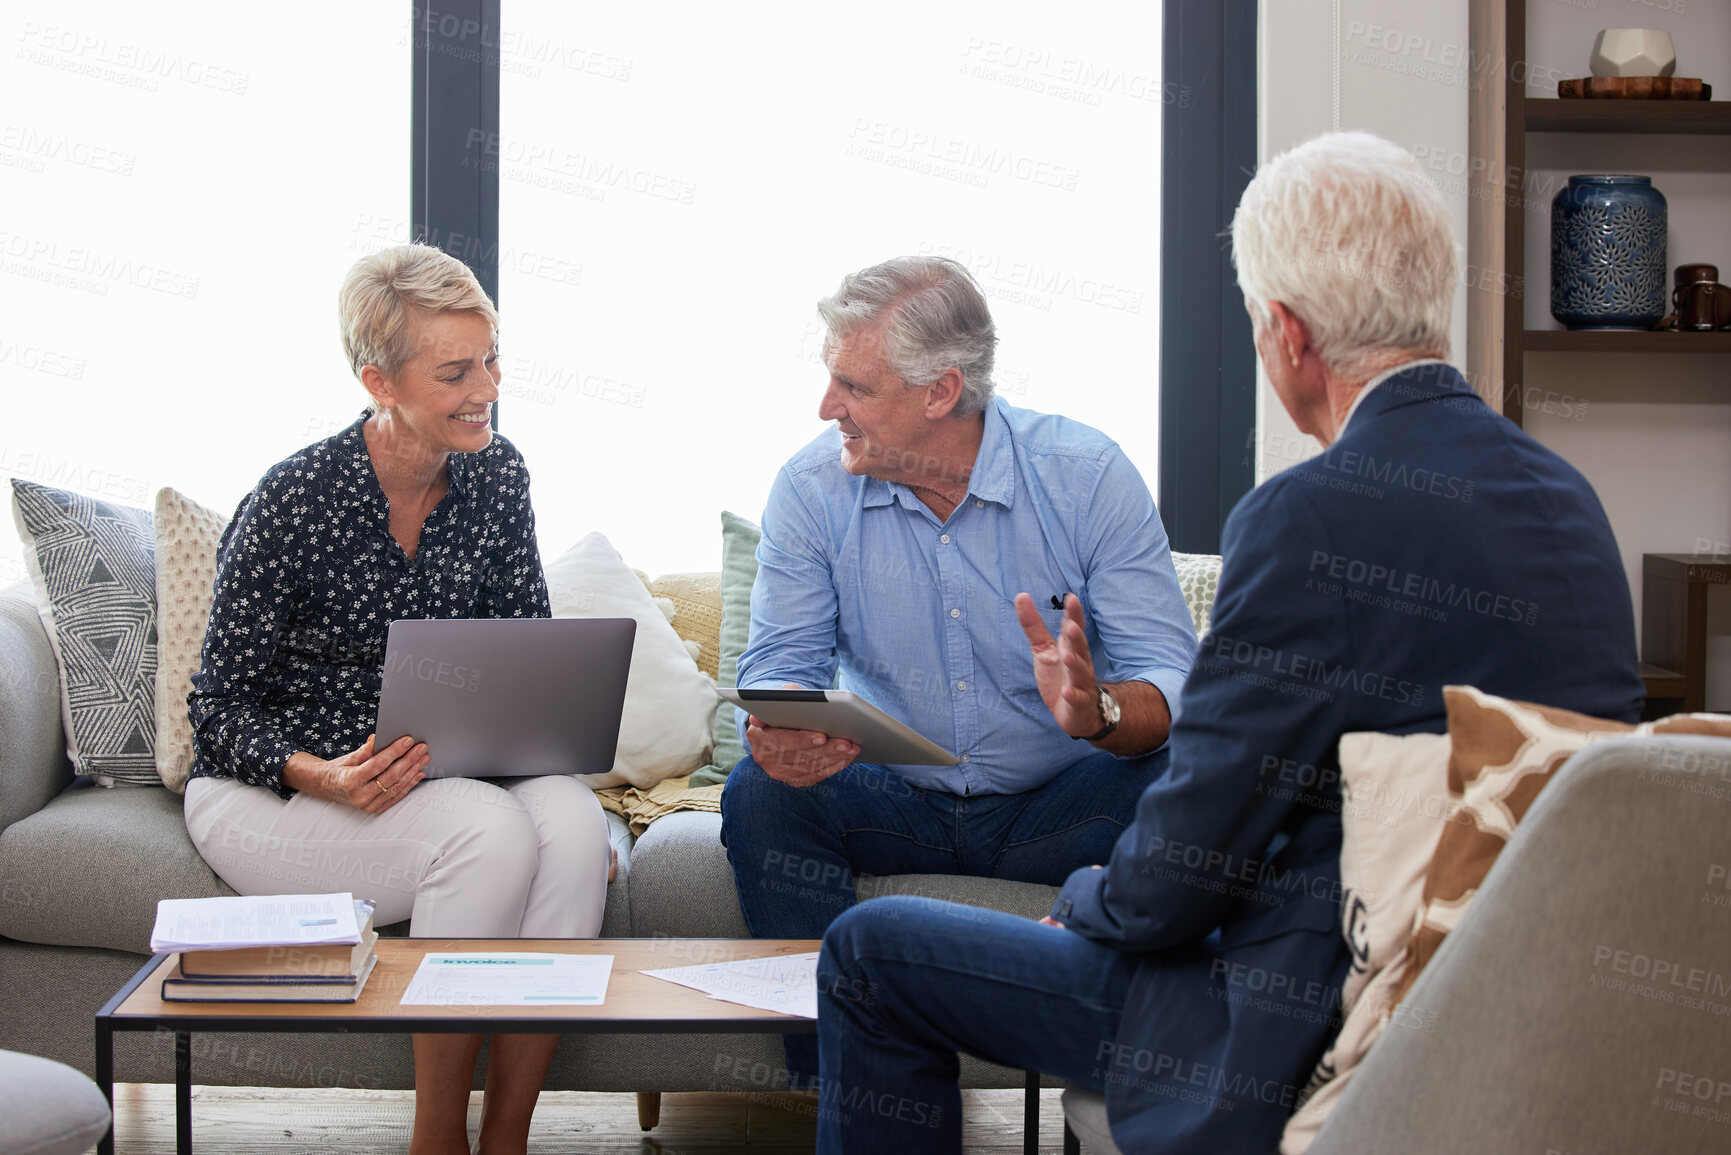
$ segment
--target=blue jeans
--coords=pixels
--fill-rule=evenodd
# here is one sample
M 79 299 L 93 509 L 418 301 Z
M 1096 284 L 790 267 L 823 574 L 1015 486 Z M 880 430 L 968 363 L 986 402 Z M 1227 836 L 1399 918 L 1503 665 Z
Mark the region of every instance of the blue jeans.
M 1067 931 L 998 912 L 910 896 L 889 896 L 866 902 L 838 917 L 826 935 L 818 966 L 818 1041 L 820 1052 L 818 1151 L 830 1155 L 843 1152 L 953 1152 L 961 1150 L 958 1051 L 1015 1068 L 1039 1071 L 1094 1090 L 1105 1090 L 1103 1056 L 1110 1055 L 1137 967 L 1136 958 Z
M 1164 750 L 1130 761 L 1096 750 L 1040 788 L 1017 794 L 962 796 L 917 788 L 887 767 L 858 763 L 811 787 L 795 788 L 770 778 L 748 754 L 729 774 L 722 797 L 722 836 L 748 929 L 758 938 L 816 939 L 856 900 L 854 873 L 974 875 L 1057 886 L 1076 868 L 1106 862 L 1121 831 L 1132 820 L 1140 794 L 1167 768 L 1168 753 Z M 816 1043 L 810 1036 L 785 1036 L 791 1085 L 801 1085 L 817 1072 Z

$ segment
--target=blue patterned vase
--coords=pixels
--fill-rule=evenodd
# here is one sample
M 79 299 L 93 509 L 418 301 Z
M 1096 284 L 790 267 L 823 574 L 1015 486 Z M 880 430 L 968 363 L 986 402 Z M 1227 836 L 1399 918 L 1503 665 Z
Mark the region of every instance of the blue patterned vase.
M 1666 314 L 1668 212 L 1665 198 L 1644 175 L 1576 175 L 1552 199 L 1551 310 L 1554 318 L 1570 329 L 1649 329 Z

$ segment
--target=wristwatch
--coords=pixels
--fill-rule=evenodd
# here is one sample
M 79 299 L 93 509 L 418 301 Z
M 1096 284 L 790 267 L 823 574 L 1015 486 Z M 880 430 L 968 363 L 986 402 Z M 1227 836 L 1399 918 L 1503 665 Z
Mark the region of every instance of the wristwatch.
M 1121 709 L 1119 703 L 1104 684 L 1097 684 L 1098 698 L 1098 707 L 1104 724 L 1097 732 L 1086 736 L 1072 736 L 1079 740 L 1091 742 L 1097 742 L 1113 733 L 1118 726 L 1121 719 Z

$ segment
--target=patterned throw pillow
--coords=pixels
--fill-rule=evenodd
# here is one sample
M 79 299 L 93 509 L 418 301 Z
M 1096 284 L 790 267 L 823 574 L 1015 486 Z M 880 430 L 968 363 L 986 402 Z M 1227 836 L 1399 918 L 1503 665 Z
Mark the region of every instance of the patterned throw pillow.
M 687 642 L 696 643 L 699 648 L 695 658 L 699 669 L 712 678 L 717 678 L 719 670 L 722 608 L 720 572 L 676 573 L 656 577 L 650 587 L 653 596 L 669 600 L 675 611 L 672 621 L 676 633 Z
M 57 658 L 68 756 L 79 774 L 91 776 L 102 784 L 160 785 L 154 751 L 157 654 L 154 543 L 151 513 L 13 478 L 14 511 L 43 624 Z
M 1171 555 L 1185 601 L 1191 613 L 1198 638 L 1206 634 L 1210 623 L 1212 606 L 1217 594 L 1222 558 L 1215 554 L 1193 554 L 1174 552 Z
M 1407 948 L 1407 971 L 1393 999 L 1400 1001 L 1464 914 L 1494 862 L 1544 786 L 1572 755 L 1593 742 L 1619 737 L 1690 733 L 1731 738 L 1731 716 L 1704 714 L 1678 715 L 1636 726 L 1493 696 L 1469 687 L 1445 687 L 1451 751 L 1449 776 L 1450 812 L 1424 887 L 1424 907 Z
M 1632 736 L 1695 734 L 1731 737 L 1731 717 L 1710 714 L 1680 715 L 1636 726 L 1493 696 L 1469 687 L 1445 687 L 1449 735 L 1347 735 L 1342 737 L 1343 809 L 1342 885 L 1347 894 L 1343 929 L 1354 956 L 1342 997 L 1343 1025 L 1283 1135 L 1280 1155 L 1303 1155 L 1345 1089 L 1353 1070 L 1390 1022 L 1428 1030 L 1432 1014 L 1403 1000 L 1446 936 L 1458 924 L 1498 856 L 1542 789 L 1569 758 L 1593 742 Z M 1377 892 L 1367 904 L 1355 900 L 1368 886 Z M 1386 933 L 1404 923 L 1408 930 L 1392 942 Z
M 213 598 L 217 547 L 229 519 L 166 487 L 155 496 L 155 567 L 158 625 L 158 668 L 155 691 L 156 766 L 164 786 L 183 794 L 193 755 L 193 738 L 187 704 L 191 676 L 197 671 Z

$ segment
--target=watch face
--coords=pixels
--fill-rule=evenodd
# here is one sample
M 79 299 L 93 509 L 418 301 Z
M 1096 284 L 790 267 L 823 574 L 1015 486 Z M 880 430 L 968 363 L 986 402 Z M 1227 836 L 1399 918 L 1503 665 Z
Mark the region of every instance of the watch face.
M 1107 725 L 1114 726 L 1119 722 L 1121 715 L 1121 707 L 1113 694 L 1101 687 L 1099 693 L 1099 704 L 1103 722 Z

